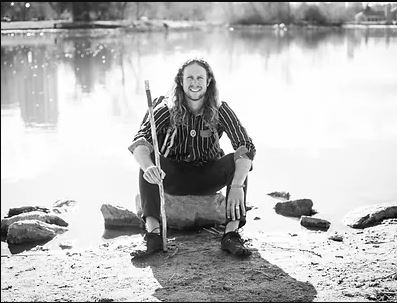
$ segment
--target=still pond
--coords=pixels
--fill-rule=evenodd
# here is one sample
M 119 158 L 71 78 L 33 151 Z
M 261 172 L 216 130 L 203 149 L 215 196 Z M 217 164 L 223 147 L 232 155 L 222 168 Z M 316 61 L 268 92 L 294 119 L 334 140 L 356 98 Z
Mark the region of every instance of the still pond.
M 265 231 L 297 231 L 302 229 L 298 221 L 275 214 L 268 193 L 275 191 L 288 191 L 292 198 L 311 198 L 319 217 L 331 221 L 333 230 L 344 229 L 342 219 L 347 212 L 359 206 L 397 200 L 397 29 L 318 29 L 314 30 L 292 29 L 287 32 L 256 28 L 252 29 L 222 29 L 179 32 L 134 33 L 117 30 L 25 31 L 2 35 L 1 42 L 1 217 L 5 216 L 9 208 L 27 205 L 50 206 L 59 199 L 73 199 L 79 207 L 70 214 L 69 238 L 83 245 L 97 242 L 104 237 L 103 218 L 99 208 L 105 203 L 122 206 L 135 211 L 135 197 L 138 192 L 138 167 L 128 148 L 147 108 L 144 81 L 149 80 L 153 98 L 167 93 L 181 63 L 191 56 L 203 57 L 212 65 L 221 96 L 234 109 L 256 145 L 257 152 L 253 170 L 249 175 L 248 204 L 264 209 L 255 224 Z M 232 148 L 226 135 L 220 140 L 225 152 L 231 152 Z

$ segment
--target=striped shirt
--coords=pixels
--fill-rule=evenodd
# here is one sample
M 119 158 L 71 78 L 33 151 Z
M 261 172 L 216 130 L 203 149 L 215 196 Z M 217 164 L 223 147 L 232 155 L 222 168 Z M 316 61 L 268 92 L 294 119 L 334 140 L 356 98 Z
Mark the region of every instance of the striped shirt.
M 200 165 L 222 157 L 224 153 L 219 144 L 219 139 L 222 135 L 224 131 L 229 138 L 235 151 L 235 159 L 239 158 L 245 153 L 249 159 L 253 160 L 256 152 L 254 144 L 234 112 L 224 100 L 219 108 L 219 116 L 217 128 L 213 130 L 205 123 L 201 115 L 195 115 L 189 112 L 188 115 L 188 124 L 176 126 L 173 130 L 170 126 L 170 112 L 168 107 L 164 101 L 156 106 L 153 111 L 160 154 L 168 158 L 180 161 L 192 162 L 194 164 Z M 151 136 L 151 129 L 149 117 L 147 113 L 137 133 L 128 149 L 133 153 L 135 149 L 138 145 L 146 145 L 152 153 L 153 149 L 153 142 Z

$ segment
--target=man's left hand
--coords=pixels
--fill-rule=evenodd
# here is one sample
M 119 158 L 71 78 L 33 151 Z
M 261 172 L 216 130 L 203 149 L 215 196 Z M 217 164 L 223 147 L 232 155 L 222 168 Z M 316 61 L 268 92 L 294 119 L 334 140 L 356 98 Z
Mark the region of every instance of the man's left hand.
M 228 218 L 231 218 L 231 220 L 239 220 L 240 218 L 240 214 L 245 217 L 246 213 L 244 202 L 244 193 L 243 188 L 231 188 L 229 192 L 226 209 L 226 213 Z

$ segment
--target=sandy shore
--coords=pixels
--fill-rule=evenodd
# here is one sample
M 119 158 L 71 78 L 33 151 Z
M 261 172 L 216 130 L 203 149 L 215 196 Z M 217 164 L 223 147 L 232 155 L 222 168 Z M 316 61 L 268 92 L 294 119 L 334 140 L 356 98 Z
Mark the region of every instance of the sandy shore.
M 160 252 L 144 261 L 131 260 L 130 252 L 144 248 L 142 235 L 133 237 L 124 235 L 90 249 L 58 248 L 53 250 L 55 239 L 47 244 L 19 254 L 1 256 L 1 301 L 96 301 L 100 302 L 123 301 L 397 301 L 397 221 L 392 219 L 380 225 L 362 230 L 351 229 L 341 234 L 343 241 L 330 240 L 331 232 L 269 233 L 264 231 L 242 232 L 254 255 L 243 261 L 220 250 L 220 236 L 204 230 L 187 233 L 168 233 L 169 248 L 167 253 Z

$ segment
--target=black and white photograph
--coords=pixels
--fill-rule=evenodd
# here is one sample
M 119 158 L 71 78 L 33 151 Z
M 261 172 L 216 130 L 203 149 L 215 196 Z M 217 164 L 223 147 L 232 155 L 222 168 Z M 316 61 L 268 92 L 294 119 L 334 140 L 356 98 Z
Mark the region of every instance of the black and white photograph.
M 397 2 L 1 2 L 1 302 L 397 302 Z

